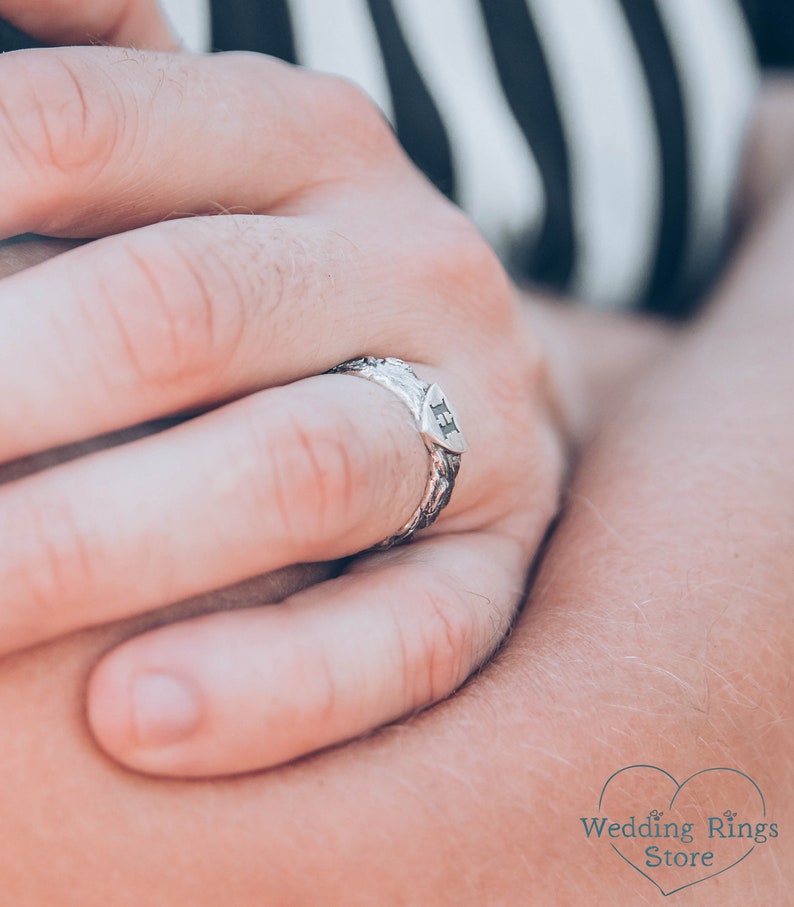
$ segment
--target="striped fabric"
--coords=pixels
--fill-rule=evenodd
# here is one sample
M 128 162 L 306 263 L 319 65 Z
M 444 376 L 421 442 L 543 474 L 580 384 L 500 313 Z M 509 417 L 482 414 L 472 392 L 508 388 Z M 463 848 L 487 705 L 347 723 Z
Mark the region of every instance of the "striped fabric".
M 164 5 L 190 46 L 259 51 L 352 79 L 368 93 L 390 119 L 406 151 L 437 186 L 465 209 L 515 274 L 605 308 L 637 306 L 673 315 L 685 314 L 700 287 L 716 265 L 723 243 L 747 119 L 757 84 L 754 50 L 739 0 L 236 0 L 166 0 Z

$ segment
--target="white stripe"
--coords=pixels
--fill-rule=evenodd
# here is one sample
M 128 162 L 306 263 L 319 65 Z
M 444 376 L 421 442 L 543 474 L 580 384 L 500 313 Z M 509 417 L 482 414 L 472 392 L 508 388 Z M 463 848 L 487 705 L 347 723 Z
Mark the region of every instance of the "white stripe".
M 210 49 L 210 21 L 209 0 L 160 0 L 160 4 L 178 35 L 188 49 L 194 52 L 204 52 Z
M 302 64 L 312 69 L 343 76 L 363 88 L 389 119 L 393 120 L 391 95 L 376 33 L 367 9 L 366 0 L 291 0 L 291 10 L 297 57 Z
M 628 24 L 614 0 L 527 0 L 546 53 L 570 153 L 573 216 L 578 246 L 572 289 L 591 303 L 608 308 L 629 304 L 641 293 L 647 280 L 659 230 L 661 167 L 650 96 Z
M 488 239 L 497 247 L 505 245 L 511 236 L 537 228 L 543 213 L 543 189 L 536 163 L 506 103 L 491 54 L 477 0 L 394 0 L 394 7 L 421 73 L 431 93 L 449 135 L 456 176 L 459 202 Z
M 671 42 L 673 52 L 683 77 L 684 102 L 692 156 L 693 198 L 693 232 L 687 253 L 688 269 L 693 276 L 712 265 L 724 236 L 736 182 L 743 141 L 758 82 L 752 45 L 735 0 L 663 0 L 658 6 Z

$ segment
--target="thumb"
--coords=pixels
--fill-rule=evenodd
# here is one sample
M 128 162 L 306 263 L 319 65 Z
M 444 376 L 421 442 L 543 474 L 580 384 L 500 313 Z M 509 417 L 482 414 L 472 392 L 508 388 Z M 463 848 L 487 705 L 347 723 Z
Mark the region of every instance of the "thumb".
M 0 0 L 0 15 L 19 29 L 47 44 L 57 45 L 84 44 L 98 41 L 121 46 L 130 45 L 145 49 L 171 51 L 179 48 L 179 42 L 156 0 Z

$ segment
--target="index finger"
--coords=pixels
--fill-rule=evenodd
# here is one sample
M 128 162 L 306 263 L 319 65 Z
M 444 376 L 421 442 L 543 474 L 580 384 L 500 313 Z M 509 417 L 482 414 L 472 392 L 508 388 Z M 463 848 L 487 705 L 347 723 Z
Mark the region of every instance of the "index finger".
M 236 208 L 260 213 L 286 207 L 292 197 L 354 173 L 359 179 L 381 161 L 378 149 L 397 147 L 388 127 L 360 91 L 342 80 L 314 74 L 261 55 L 244 53 L 203 56 L 144 53 L 128 49 L 93 47 L 30 50 L 0 57 L 0 193 L 5 201 L 0 216 L 0 236 L 26 232 L 93 237 L 174 216 L 221 212 Z

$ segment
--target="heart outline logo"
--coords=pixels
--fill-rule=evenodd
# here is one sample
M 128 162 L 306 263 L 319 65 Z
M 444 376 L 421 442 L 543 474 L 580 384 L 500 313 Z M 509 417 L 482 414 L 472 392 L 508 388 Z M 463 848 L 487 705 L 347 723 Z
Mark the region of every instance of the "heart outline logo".
M 682 790 L 695 779 L 711 773 L 724 772 L 732 773 L 748 782 L 755 790 L 760 801 L 761 815 L 766 818 L 766 801 L 758 784 L 746 773 L 732 767 L 715 767 L 699 770 L 679 783 L 673 775 L 660 767 L 652 764 L 636 764 L 622 767 L 607 778 L 601 790 L 598 803 L 598 811 L 601 812 L 605 795 L 610 784 L 620 775 L 633 770 L 646 769 L 661 773 L 676 787 L 667 807 L 668 811 L 673 809 Z M 642 876 L 649 881 L 666 897 L 727 872 L 749 857 L 756 848 L 755 842 L 739 857 L 728 865 L 706 875 L 666 891 L 656 879 L 642 869 L 610 840 L 610 846 L 617 855 Z

